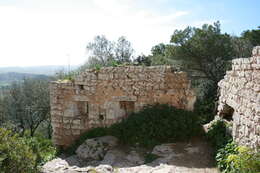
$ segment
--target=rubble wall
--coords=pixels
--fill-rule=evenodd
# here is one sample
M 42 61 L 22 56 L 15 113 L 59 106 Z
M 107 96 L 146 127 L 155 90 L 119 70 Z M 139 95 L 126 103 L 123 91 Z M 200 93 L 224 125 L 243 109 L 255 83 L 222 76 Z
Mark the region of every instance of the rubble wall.
M 254 148 L 260 146 L 260 46 L 253 48 L 253 56 L 249 58 L 245 58 L 235 59 L 232 62 L 232 70 L 227 72 L 223 80 L 221 80 L 218 84 L 220 88 L 220 93 L 218 111 L 218 116 L 233 120 L 232 135 L 235 141 L 241 145 L 248 146 Z
M 53 140 L 56 145 L 61 146 L 68 146 L 83 133 L 89 129 L 96 127 L 101 127 L 108 126 L 121 120 L 132 112 L 140 110 L 144 105 L 158 103 L 163 103 L 172 105 L 183 109 L 192 110 L 196 97 L 193 90 L 190 87 L 190 83 L 185 72 L 180 72 L 175 70 L 169 66 L 153 66 L 149 67 L 135 66 L 128 66 L 124 67 L 109 67 L 98 69 L 89 69 L 76 76 L 75 81 L 58 81 L 50 83 L 51 103 L 51 119 L 53 130 Z

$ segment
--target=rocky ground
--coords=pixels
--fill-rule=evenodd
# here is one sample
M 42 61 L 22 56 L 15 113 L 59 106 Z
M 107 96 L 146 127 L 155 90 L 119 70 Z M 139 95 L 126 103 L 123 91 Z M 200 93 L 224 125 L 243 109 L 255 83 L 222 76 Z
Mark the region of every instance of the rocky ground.
M 115 137 L 109 136 L 99 137 L 101 138 L 88 139 L 76 151 L 77 154 L 69 157 L 63 157 L 57 158 L 45 164 L 42 169 L 42 173 L 116 173 L 218 173 L 217 167 L 215 169 L 211 149 L 205 141 L 201 139 L 194 139 L 189 142 L 183 142 L 164 144 L 155 146 L 152 151 L 140 148 L 134 148 L 120 145 Z

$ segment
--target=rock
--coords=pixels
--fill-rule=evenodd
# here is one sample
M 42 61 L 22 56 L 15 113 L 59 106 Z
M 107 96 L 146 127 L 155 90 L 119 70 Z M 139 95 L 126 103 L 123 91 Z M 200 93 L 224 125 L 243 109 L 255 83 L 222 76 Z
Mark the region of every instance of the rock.
M 126 157 L 126 153 L 124 153 L 124 152 L 117 149 L 112 149 L 114 150 L 109 150 L 104 157 L 104 158 L 101 162 L 101 164 L 110 165 L 115 167 L 119 167 L 134 166 L 134 165 L 130 163 L 125 159 Z
M 173 144 L 169 143 L 170 144 L 164 144 L 155 146 L 153 149 L 152 154 L 154 154 L 161 157 L 166 157 L 171 153 L 173 153 Z
M 95 138 L 91 139 L 88 139 L 81 145 L 77 148 L 76 152 L 77 156 L 83 159 L 88 160 L 102 160 L 108 150 L 118 145 L 118 140 L 116 137 L 110 136 L 104 136 L 102 137 Z
M 144 163 L 144 158 L 139 155 L 136 151 L 132 151 L 128 154 L 118 149 L 111 149 L 113 150 L 109 150 L 104 157 L 104 158 L 101 162 L 101 164 L 105 164 L 110 165 L 114 167 L 127 167 L 136 166 Z
M 186 149 L 185 147 L 185 152 L 186 150 L 188 154 L 195 154 L 200 153 L 200 149 L 197 147 L 187 147 Z
M 42 168 L 42 172 L 45 173 L 62 173 L 62 171 L 69 167 L 69 165 L 66 161 L 61 159 L 62 158 L 58 158 L 56 159 L 55 159 L 46 163 Z
M 145 160 L 144 162 L 144 157 L 140 156 L 140 154 L 139 154 L 135 151 L 131 151 L 126 157 L 127 160 L 132 163 L 136 165 L 139 165 L 144 164 Z

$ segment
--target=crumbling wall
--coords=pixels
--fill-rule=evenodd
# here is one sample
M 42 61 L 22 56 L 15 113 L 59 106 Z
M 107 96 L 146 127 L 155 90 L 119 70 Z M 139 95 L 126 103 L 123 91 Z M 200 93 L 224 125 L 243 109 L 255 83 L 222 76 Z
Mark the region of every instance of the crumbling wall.
M 51 118 L 53 130 L 53 140 L 56 145 L 65 146 L 65 147 L 69 145 L 84 132 L 91 128 L 107 126 L 119 121 L 123 118 L 128 116 L 132 112 L 140 110 L 144 105 L 158 103 L 163 103 L 168 104 L 185 109 L 192 110 L 196 98 L 194 93 L 190 86 L 190 82 L 187 77 L 187 74 L 183 72 L 179 72 L 168 66 L 156 66 L 152 67 L 132 66 L 128 66 L 126 67 L 113 67 L 101 68 L 100 70 L 90 69 L 78 75 L 73 82 L 69 81 L 62 82 L 52 82 L 50 86 L 51 102 Z
M 250 58 L 246 58 L 234 59 L 232 62 L 232 70 L 227 72 L 223 80 L 221 80 L 218 84 L 220 88 L 220 93 L 218 111 L 218 116 L 222 117 L 229 120 L 233 121 L 232 135 L 235 141 L 242 145 L 248 146 L 254 148 L 260 146 L 260 46 L 253 48 L 253 56 Z

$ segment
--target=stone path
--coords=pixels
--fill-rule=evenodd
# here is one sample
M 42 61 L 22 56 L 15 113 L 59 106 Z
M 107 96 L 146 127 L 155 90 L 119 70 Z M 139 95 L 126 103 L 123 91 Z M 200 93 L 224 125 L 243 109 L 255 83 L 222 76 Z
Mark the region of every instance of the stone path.
M 82 160 L 76 155 L 65 158 L 58 158 L 53 160 L 49 162 L 43 166 L 43 173 L 112 173 L 219 173 L 218 169 L 214 165 L 214 161 L 212 155 L 211 147 L 203 140 L 199 139 L 194 139 L 189 142 L 182 142 L 167 144 L 157 145 L 151 152 L 159 157 L 153 161 L 149 163 L 145 163 L 145 160 L 144 156 L 147 150 L 134 148 L 136 149 L 119 146 L 116 147 L 107 151 L 102 161 L 93 160 L 91 161 Z

